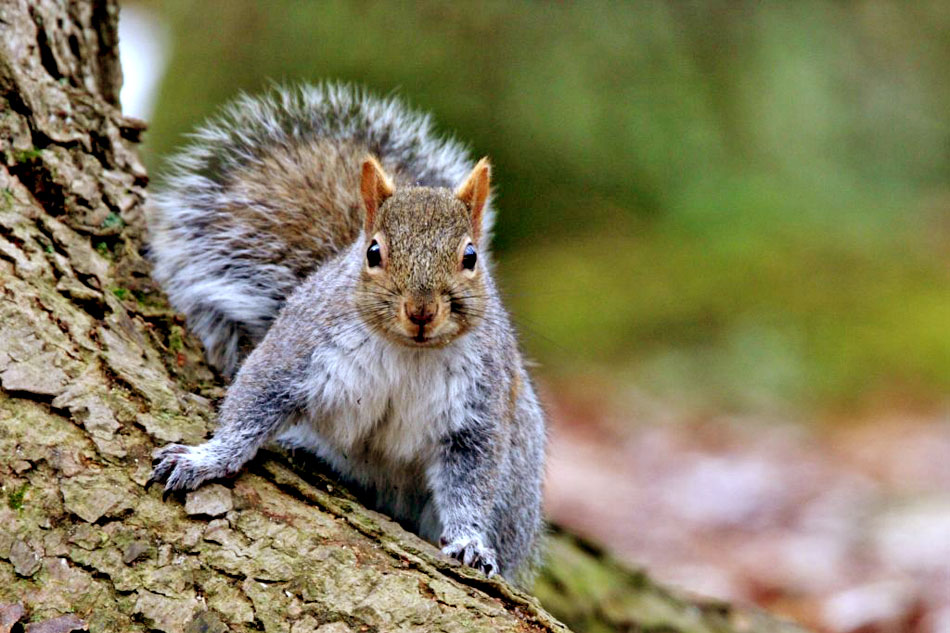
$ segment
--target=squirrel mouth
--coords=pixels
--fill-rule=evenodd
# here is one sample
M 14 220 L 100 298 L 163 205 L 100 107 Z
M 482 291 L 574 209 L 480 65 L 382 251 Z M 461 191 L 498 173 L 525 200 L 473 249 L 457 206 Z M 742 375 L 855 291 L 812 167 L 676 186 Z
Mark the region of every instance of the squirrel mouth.
M 427 332 L 425 325 L 420 325 L 414 334 L 406 337 L 413 347 L 427 348 L 432 347 L 440 347 L 446 342 L 443 337 L 437 334 L 433 335 L 433 329 L 430 325 Z
M 411 327 L 405 327 L 401 328 L 400 339 L 402 343 L 411 347 L 420 348 L 441 347 L 448 343 L 453 338 L 451 335 L 447 336 L 441 324 L 429 323 L 413 323 Z

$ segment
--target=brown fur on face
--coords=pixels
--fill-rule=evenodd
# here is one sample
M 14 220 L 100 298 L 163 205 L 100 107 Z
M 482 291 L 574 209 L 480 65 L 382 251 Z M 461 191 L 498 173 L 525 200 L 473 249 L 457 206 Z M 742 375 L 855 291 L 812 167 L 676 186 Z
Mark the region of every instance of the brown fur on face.
M 485 290 L 480 261 L 472 271 L 463 269 L 461 262 L 465 247 L 474 241 L 480 227 L 474 226 L 473 209 L 447 188 L 404 187 L 396 189 L 377 209 L 372 226 L 367 226 L 366 250 L 376 239 L 384 254 L 379 267 L 364 265 L 357 294 L 358 311 L 366 323 L 397 342 L 411 346 L 442 347 L 463 334 L 479 320 L 484 311 Z M 373 169 L 363 171 L 376 179 Z M 487 180 L 484 185 L 487 196 Z

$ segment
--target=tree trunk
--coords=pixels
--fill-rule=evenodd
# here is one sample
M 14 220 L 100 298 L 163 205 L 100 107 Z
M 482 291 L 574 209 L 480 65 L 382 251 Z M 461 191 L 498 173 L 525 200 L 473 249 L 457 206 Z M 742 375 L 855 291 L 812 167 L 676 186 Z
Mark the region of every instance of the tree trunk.
M 0 633 L 22 625 L 33 631 L 317 631 L 566 631 L 534 598 L 442 558 L 436 549 L 362 506 L 325 475 L 301 469 L 279 455 L 264 454 L 231 483 L 208 485 L 182 499 L 163 502 L 160 489 L 145 491 L 154 447 L 169 442 L 198 443 L 210 434 L 222 383 L 202 361 L 201 351 L 151 282 L 140 252 L 147 177 L 134 149 L 144 125 L 122 116 L 118 107 L 117 6 L 115 1 L 0 0 L 0 483 Z M 772 630 L 790 628 L 766 617 L 691 603 L 626 570 L 571 537 L 559 533 L 552 538 L 552 558 L 537 588 L 559 615 L 585 630 L 729 631 L 738 628 Z

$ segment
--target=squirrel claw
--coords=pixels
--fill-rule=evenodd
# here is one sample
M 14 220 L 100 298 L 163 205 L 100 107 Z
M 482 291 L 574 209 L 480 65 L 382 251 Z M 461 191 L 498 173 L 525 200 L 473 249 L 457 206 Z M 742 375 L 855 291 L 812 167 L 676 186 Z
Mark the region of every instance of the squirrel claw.
M 450 542 L 442 548 L 442 552 L 468 566 L 483 572 L 488 577 L 494 576 L 497 572 L 497 565 L 494 551 L 485 545 L 479 537 L 461 538 Z
M 157 462 L 153 469 L 152 475 L 147 485 L 154 483 L 164 483 L 163 501 L 166 501 L 174 492 L 193 490 L 207 481 L 235 474 L 227 465 L 209 456 L 202 446 L 194 447 L 172 444 L 155 451 Z

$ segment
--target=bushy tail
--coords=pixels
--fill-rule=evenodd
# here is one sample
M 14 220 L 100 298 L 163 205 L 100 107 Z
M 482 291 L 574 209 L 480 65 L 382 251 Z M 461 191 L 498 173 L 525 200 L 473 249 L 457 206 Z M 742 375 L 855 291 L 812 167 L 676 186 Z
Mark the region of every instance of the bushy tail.
M 474 165 L 463 145 L 436 135 L 428 116 L 413 111 L 394 99 L 377 99 L 352 86 L 325 84 L 278 88 L 261 97 L 242 96 L 196 130 L 187 147 L 168 161 L 169 169 L 149 210 L 150 251 L 155 277 L 166 291 L 173 306 L 186 315 L 189 325 L 204 342 L 209 361 L 227 375 L 233 375 L 248 352 L 261 340 L 290 293 L 321 263 L 336 254 L 360 235 L 363 214 L 358 191 L 359 166 L 367 153 L 376 155 L 397 183 L 450 188 L 459 185 Z M 485 209 L 485 227 L 491 227 L 491 209 Z

